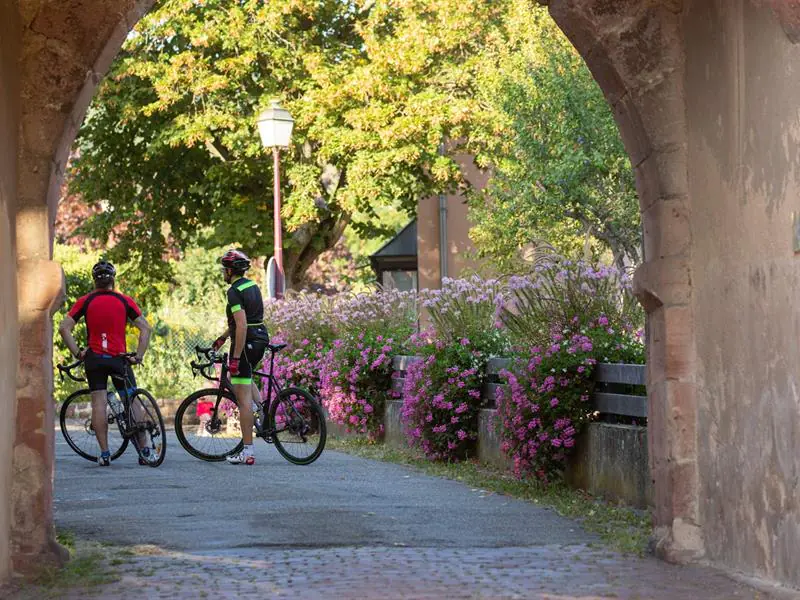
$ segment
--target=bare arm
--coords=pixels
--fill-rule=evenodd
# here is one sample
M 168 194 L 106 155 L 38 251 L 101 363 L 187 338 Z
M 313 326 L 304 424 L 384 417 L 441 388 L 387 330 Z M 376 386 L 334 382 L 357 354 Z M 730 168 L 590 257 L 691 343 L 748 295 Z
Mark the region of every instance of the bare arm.
M 61 336 L 72 355 L 76 358 L 82 358 L 85 353 L 80 350 L 72 333 L 77 322 L 71 316 L 66 316 L 61 322 L 58 329 Z
M 141 362 L 149 344 L 152 328 L 149 323 L 142 314 L 133 321 L 133 325 L 139 329 L 139 336 L 136 354 L 136 361 Z
M 247 335 L 247 324 L 245 310 L 239 310 L 233 314 L 236 328 L 235 341 L 235 346 L 233 354 L 233 358 L 240 358 L 244 349 Z

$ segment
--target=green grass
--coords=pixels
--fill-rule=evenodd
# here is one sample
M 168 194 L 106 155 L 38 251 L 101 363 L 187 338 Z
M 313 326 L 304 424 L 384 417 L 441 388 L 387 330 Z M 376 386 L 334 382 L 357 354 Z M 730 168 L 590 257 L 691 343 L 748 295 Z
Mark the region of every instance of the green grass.
M 118 570 L 112 567 L 116 562 L 110 557 L 113 551 L 98 544 L 76 539 L 72 532 L 58 532 L 57 540 L 70 551 L 70 560 L 61 568 L 47 567 L 41 570 L 36 578 L 31 582 L 36 588 L 35 593 L 37 597 L 57 598 L 60 594 L 60 590 L 78 587 L 89 589 L 120 580 Z
M 472 487 L 520 499 L 554 509 L 558 514 L 578 520 L 587 531 L 597 534 L 611 549 L 624 553 L 642 556 L 646 553 L 651 531 L 651 519 L 649 514 L 627 507 L 613 505 L 579 490 L 574 490 L 562 484 L 545 486 L 531 479 L 519 480 L 508 472 L 473 461 L 454 463 L 439 463 L 430 461 L 420 454 L 382 444 L 374 444 L 362 439 L 346 439 L 328 438 L 327 448 L 370 459 L 400 464 L 416 468 L 427 474 L 460 481 Z

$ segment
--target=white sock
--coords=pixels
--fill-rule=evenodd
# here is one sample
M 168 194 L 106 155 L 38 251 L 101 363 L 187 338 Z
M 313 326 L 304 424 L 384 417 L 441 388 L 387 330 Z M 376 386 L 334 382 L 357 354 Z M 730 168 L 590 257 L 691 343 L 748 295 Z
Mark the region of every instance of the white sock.
M 249 445 L 244 445 L 243 452 L 243 453 L 248 456 L 252 456 L 254 452 L 253 451 L 253 445 L 251 444 Z

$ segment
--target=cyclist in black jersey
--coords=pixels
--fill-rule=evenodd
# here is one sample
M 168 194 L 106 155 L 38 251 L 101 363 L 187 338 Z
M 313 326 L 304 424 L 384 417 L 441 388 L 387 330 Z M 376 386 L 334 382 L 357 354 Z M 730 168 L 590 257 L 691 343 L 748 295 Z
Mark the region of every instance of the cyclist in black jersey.
M 250 259 L 241 250 L 229 250 L 220 259 L 226 283 L 231 284 L 227 294 L 226 314 L 229 328 L 214 342 L 214 349 L 220 349 L 230 335 L 231 339 L 229 365 L 231 380 L 239 409 L 239 415 L 244 447 L 241 453 L 227 458 L 229 463 L 253 465 L 255 461 L 253 450 L 253 416 L 252 403 L 258 399 L 258 390 L 252 381 L 252 373 L 261 361 L 269 342 L 268 332 L 264 324 L 264 307 L 259 285 L 243 276 L 250 266 Z

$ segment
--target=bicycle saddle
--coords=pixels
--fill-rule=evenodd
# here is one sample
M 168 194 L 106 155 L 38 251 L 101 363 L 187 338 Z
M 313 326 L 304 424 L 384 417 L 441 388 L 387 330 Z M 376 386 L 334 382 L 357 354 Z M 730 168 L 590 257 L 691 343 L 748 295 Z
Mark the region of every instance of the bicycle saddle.
M 281 350 L 287 346 L 287 345 L 288 344 L 285 343 L 281 344 L 274 344 L 276 345 L 270 344 L 268 345 L 269 349 L 274 353 L 275 353 Z

